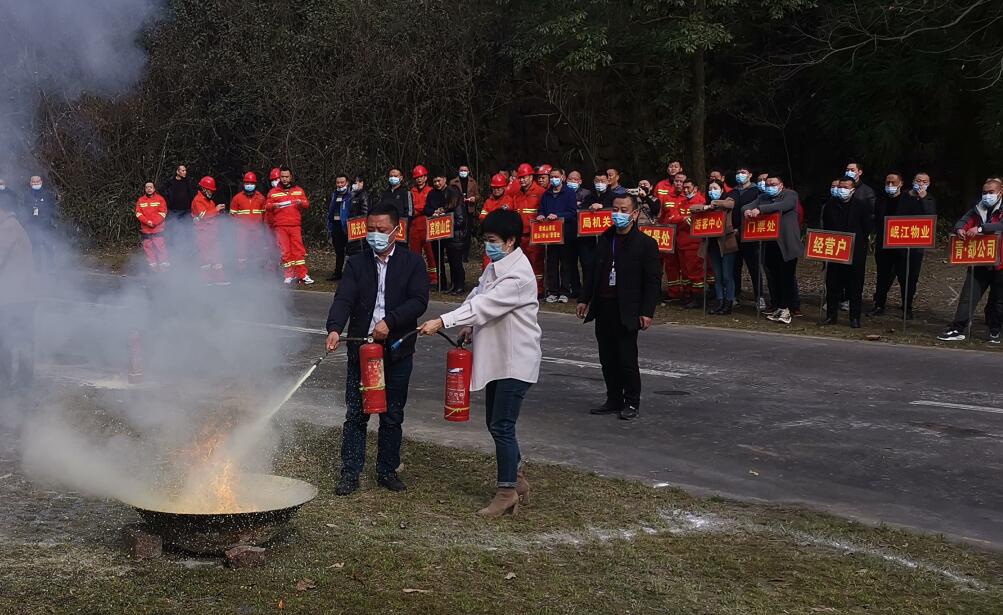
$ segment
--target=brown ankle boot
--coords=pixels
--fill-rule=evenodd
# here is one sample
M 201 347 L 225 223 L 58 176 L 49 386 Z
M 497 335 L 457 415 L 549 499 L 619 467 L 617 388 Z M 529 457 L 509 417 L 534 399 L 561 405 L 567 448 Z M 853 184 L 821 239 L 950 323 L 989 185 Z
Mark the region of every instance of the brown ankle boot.
M 517 483 L 515 488 L 518 495 L 520 505 L 524 506 L 529 504 L 529 497 L 530 485 L 525 476 L 524 468 L 520 466 L 517 472 Z
M 513 515 L 517 513 L 519 504 L 519 497 L 515 488 L 498 488 L 494 497 L 490 503 L 484 508 L 478 511 L 478 515 L 487 518 L 497 518 L 506 515 Z

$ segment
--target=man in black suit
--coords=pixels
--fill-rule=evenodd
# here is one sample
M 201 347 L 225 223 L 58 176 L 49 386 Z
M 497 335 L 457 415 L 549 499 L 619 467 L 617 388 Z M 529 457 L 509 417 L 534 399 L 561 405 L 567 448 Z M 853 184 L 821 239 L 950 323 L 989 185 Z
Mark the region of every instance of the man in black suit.
M 637 229 L 638 205 L 636 197 L 624 192 L 617 195 L 612 204 L 614 226 L 600 236 L 597 247 L 594 275 L 589 284 L 584 285 L 577 306 L 577 315 L 587 323 L 595 319 L 599 355 L 607 391 L 607 400 L 601 407 L 591 410 L 592 414 L 618 413 L 622 420 L 632 420 L 638 416 L 641 389 L 637 340 L 639 330 L 645 330 L 651 325 L 660 293 L 661 262 L 656 241 Z
M 852 260 L 851 264 L 826 263 L 826 300 L 827 316 L 819 324 L 823 326 L 833 325 L 837 323 L 840 299 L 844 298 L 849 301 L 850 328 L 861 328 L 862 295 L 867 258 L 869 237 L 873 230 L 873 209 L 866 195 L 862 197 L 857 194 L 853 178 L 845 177 L 839 180 L 836 196 L 830 198 L 823 207 L 821 223 L 825 230 L 854 233 Z
M 394 349 L 391 344 L 417 329 L 418 318 L 426 311 L 429 297 L 429 282 L 423 258 L 394 241 L 399 225 L 399 212 L 391 205 L 380 205 L 367 215 L 367 242 L 373 250 L 350 256 L 327 319 L 327 349 L 333 351 L 340 345 L 342 331 L 348 323 L 348 336 L 355 338 L 370 336 L 385 345 L 384 368 L 388 411 L 379 415 L 377 478 L 379 484 L 394 492 L 404 491 L 406 487 L 398 476 L 404 412 L 411 373 L 415 341 L 414 335 Z M 341 448 L 342 465 L 341 478 L 336 489 L 337 495 L 348 495 L 357 489 L 365 459 L 366 431 L 369 415 L 363 412 L 360 388 L 359 342 L 349 342 L 345 396 L 347 409 Z

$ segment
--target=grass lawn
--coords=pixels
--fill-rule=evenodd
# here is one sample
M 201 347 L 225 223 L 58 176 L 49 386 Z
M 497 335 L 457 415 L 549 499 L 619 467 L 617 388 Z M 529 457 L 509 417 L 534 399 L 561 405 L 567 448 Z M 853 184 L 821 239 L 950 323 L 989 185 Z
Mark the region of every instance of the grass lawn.
M 129 559 L 118 541 L 118 527 L 135 519 L 121 505 L 84 500 L 62 505 L 51 492 L 38 492 L 12 515 L 24 521 L 5 534 L 0 524 L 0 613 L 362 613 L 764 613 L 999 613 L 1003 599 L 1003 556 L 889 528 L 875 528 L 792 509 L 694 498 L 682 492 L 604 478 L 559 466 L 529 465 L 534 501 L 516 517 L 487 522 L 473 514 L 493 493 L 494 459 L 477 453 L 406 441 L 403 477 L 410 489 L 403 495 L 380 490 L 367 474 L 361 490 L 348 499 L 333 496 L 339 432 L 300 424 L 279 457 L 276 472 L 318 484 L 321 494 L 294 518 L 294 534 L 273 548 L 264 568 L 230 570 L 218 560 L 193 560 L 178 553 L 139 563 Z M 66 534 L 67 539 L 52 543 L 47 525 Z M 48 511 L 47 523 L 36 521 Z

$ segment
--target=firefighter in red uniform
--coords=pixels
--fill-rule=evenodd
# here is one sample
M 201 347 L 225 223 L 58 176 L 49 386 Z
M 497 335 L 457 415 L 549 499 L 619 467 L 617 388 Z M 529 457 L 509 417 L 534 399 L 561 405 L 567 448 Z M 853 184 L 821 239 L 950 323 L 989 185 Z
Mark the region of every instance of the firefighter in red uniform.
M 199 190 L 192 202 L 191 208 L 194 224 L 196 244 L 204 279 L 207 284 L 223 285 L 227 284 L 223 269 L 223 262 L 221 246 L 219 240 L 219 212 L 225 208 L 222 204 L 217 205 L 212 198 L 217 186 L 213 177 L 205 176 L 199 182 Z
M 705 283 L 703 258 L 699 254 L 699 250 L 702 240 L 690 236 L 691 217 L 690 206 L 706 205 L 706 198 L 699 190 L 694 181 L 687 179 L 682 186 L 683 197 L 676 209 L 676 213 L 671 223 L 677 224 L 676 254 L 678 255 L 684 281 L 684 294 L 688 296 L 688 302 L 684 302 L 683 307 L 691 309 L 702 308 Z
M 276 244 L 281 254 L 281 265 L 284 272 L 284 283 L 288 285 L 298 281 L 308 285 L 313 284 L 314 280 L 310 278 L 306 264 L 306 250 L 302 240 L 301 221 L 301 210 L 309 209 L 309 202 L 304 190 L 293 182 L 292 171 L 284 165 L 280 170 L 279 184 L 270 190 L 265 202 L 266 216 L 270 216 L 272 228 L 275 234 Z
M 254 172 L 246 172 L 243 178 L 243 190 L 232 198 L 230 205 L 230 214 L 236 222 L 236 254 L 237 268 L 239 272 L 244 272 L 251 257 L 261 264 L 264 257 L 264 227 L 265 197 L 257 189 L 257 178 Z
M 516 211 L 522 215 L 524 225 L 522 247 L 532 266 L 537 282 L 537 289 L 538 295 L 543 295 L 544 251 L 540 246 L 530 244 L 531 225 L 538 215 L 540 200 L 545 191 L 539 184 L 534 181 L 534 170 L 531 165 L 524 163 L 518 167 L 517 174 L 520 188 L 515 192 L 514 203 Z
M 549 176 L 552 169 L 552 166 L 548 164 L 542 164 L 537 167 L 535 173 L 535 182 L 546 192 L 550 187 L 549 180 Z
M 150 268 L 154 273 L 167 271 L 170 266 L 165 240 L 163 234 L 168 211 L 166 200 L 158 193 L 153 182 L 146 182 L 144 189 L 144 195 L 137 200 L 135 211 L 143 235 L 142 246 Z
M 430 284 L 434 287 L 438 287 L 438 268 L 432 243 L 427 241 L 427 217 L 423 214 L 426 200 L 432 189 L 428 182 L 428 171 L 423 165 L 416 165 L 411 172 L 415 185 L 410 189 L 413 205 L 414 215 L 410 223 L 408 244 L 411 251 L 424 256 Z
M 660 204 L 659 224 L 673 224 L 672 220 L 682 218 L 676 214 L 684 199 L 682 192 L 682 185 L 686 178 L 680 171 L 657 183 L 655 187 L 655 196 Z M 665 298 L 670 301 L 684 300 L 685 284 L 680 263 L 681 255 L 677 247 L 676 251 L 672 253 L 663 253 L 661 257 L 667 284 Z M 677 162 L 669 165 L 670 172 L 676 168 L 680 168 Z M 678 243 L 678 227 L 677 229 L 677 245 Z
M 504 174 L 498 173 L 492 177 L 490 185 L 491 191 L 491 197 L 485 201 L 479 218 L 482 223 L 490 212 L 499 209 L 515 209 L 512 196 L 508 194 L 507 189 L 509 185 L 509 180 Z M 482 258 L 482 270 L 486 269 L 491 260 L 484 254 Z

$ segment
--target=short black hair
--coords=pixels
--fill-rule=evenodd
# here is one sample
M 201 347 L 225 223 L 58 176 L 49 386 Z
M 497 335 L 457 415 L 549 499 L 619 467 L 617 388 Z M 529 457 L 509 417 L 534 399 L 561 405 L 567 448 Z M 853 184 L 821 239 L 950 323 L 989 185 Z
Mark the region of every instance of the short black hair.
M 481 224 L 481 230 L 482 236 L 489 233 L 497 235 L 505 242 L 511 239 L 515 239 L 515 247 L 519 247 L 521 238 L 523 233 L 523 221 L 521 215 L 512 210 L 506 209 L 496 209 L 488 214 Z
M 349 179 L 347 175 L 343 173 L 340 173 L 336 175 L 335 179 L 336 181 L 343 178 L 347 181 Z
M 280 173 L 283 172 L 292 172 L 290 167 L 284 164 L 279 167 Z
M 899 178 L 899 180 L 903 180 L 904 176 L 899 171 L 893 170 L 891 171 L 890 171 L 886 174 L 886 178 L 888 175 L 893 175 Z
M 638 209 L 638 203 L 637 198 L 633 195 L 629 193 L 624 190 L 623 192 L 614 192 L 614 196 L 613 201 L 628 200 L 631 202 L 631 210 L 634 211 Z
M 393 224 L 396 226 L 400 220 L 400 214 L 396 207 L 391 204 L 385 204 L 383 205 L 377 205 L 368 212 L 367 216 L 388 216 Z

